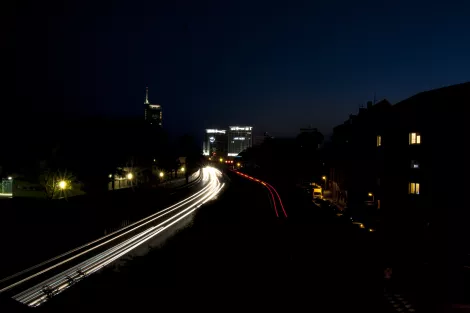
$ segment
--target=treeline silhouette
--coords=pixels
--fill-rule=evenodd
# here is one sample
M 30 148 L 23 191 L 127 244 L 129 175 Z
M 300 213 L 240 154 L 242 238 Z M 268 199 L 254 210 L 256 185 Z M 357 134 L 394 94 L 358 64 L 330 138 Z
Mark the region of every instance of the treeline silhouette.
M 137 167 L 150 169 L 153 165 L 165 171 L 174 171 L 179 165 L 176 160 L 181 156 L 187 157 L 187 166 L 196 166 L 200 161 L 200 151 L 193 137 L 185 135 L 172 142 L 168 133 L 163 129 L 146 124 L 142 118 L 111 118 L 96 116 L 71 116 L 40 114 L 34 116 L 26 114 L 22 117 L 17 115 L 15 120 L 4 121 L 3 146 L 5 147 L 0 154 L 1 175 L 8 173 L 16 173 L 27 179 L 34 181 L 45 168 L 52 170 L 61 170 L 73 173 L 77 180 L 83 183 L 87 192 L 102 191 L 107 189 L 110 174 L 115 173 L 117 168 L 128 167 Z M 151 171 L 147 171 L 146 175 L 151 175 Z

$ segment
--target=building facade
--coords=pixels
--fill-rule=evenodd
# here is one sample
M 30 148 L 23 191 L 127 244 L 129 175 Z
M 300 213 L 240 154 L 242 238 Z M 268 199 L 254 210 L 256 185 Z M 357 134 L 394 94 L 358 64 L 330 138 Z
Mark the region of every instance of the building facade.
M 228 150 L 227 157 L 234 157 L 244 150 L 248 148 L 252 147 L 253 135 L 252 130 L 253 132 L 253 126 L 229 126 L 229 130 L 227 132 L 228 146 Z
M 203 155 L 208 156 L 227 157 L 227 131 L 223 129 L 206 129 L 205 132 L 203 144 Z
M 162 127 L 162 123 L 163 119 L 162 114 L 162 106 L 158 104 L 152 104 L 149 102 L 148 95 L 148 86 L 146 89 L 146 94 L 144 103 L 145 107 L 145 121 L 151 125 L 153 126 Z
M 470 261 L 465 261 L 470 252 L 470 226 L 470 212 L 466 207 L 467 180 L 469 168 L 466 164 L 470 156 L 466 144 L 469 131 L 467 121 L 470 99 L 470 82 L 420 93 L 393 105 L 381 103 L 361 109 L 357 115 L 352 115 L 345 123 L 334 128 L 332 157 L 330 161 L 330 182 L 339 185 L 339 189 L 348 194 L 348 206 L 354 207 L 371 201 L 381 217 L 381 228 L 384 258 L 399 267 L 411 262 L 418 264 L 429 263 L 433 268 L 433 274 L 439 288 L 445 288 L 453 294 L 462 293 L 466 269 L 470 268 Z

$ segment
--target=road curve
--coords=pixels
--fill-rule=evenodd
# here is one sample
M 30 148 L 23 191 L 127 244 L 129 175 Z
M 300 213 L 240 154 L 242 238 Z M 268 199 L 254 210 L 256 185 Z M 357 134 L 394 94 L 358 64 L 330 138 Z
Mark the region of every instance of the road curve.
M 269 191 L 273 202 L 273 206 L 275 211 L 276 217 L 280 217 L 279 210 L 282 210 L 282 212 L 285 218 L 289 217 L 288 216 L 285 209 L 280 196 L 279 195 L 277 191 L 273 186 L 266 182 L 253 177 L 241 172 L 233 170 L 230 170 L 233 172 L 241 176 L 261 184 L 266 187 Z
M 169 207 L 113 233 L 109 234 L 91 242 L 4 279 L 0 280 L 0 292 L 14 291 L 14 299 L 29 306 L 34 307 L 39 305 L 78 282 L 85 277 L 97 271 L 145 243 L 191 214 L 203 204 L 217 195 L 225 185 L 218 179 L 223 175 L 220 171 L 212 167 L 203 168 L 202 178 L 203 188 L 181 201 Z

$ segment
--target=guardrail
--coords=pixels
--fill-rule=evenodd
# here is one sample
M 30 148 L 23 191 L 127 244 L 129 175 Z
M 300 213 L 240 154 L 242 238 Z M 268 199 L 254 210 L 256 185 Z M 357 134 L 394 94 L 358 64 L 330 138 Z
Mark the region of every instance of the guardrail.
M 174 188 L 181 187 L 185 185 L 186 185 L 186 178 L 184 177 L 182 178 L 180 178 L 167 181 L 159 185 L 162 186 L 165 188 Z M 201 170 L 199 169 L 194 173 L 189 176 L 188 180 L 188 184 L 193 182 L 198 179 L 201 175 Z

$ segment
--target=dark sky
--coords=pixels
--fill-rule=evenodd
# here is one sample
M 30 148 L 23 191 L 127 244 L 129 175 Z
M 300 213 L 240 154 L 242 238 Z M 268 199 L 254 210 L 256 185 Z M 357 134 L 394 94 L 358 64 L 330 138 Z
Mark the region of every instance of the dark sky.
M 229 124 L 253 124 L 257 131 L 268 131 L 279 136 L 295 135 L 299 128 L 310 124 L 328 134 L 334 126 L 343 121 L 376 93 L 378 99 L 386 98 L 394 103 L 418 92 L 470 80 L 470 6 L 464 2 L 440 1 L 318 1 L 180 1 L 77 1 L 57 2 L 35 1 L 17 7 L 12 25 L 15 29 L 13 42 L 15 57 L 15 87 L 7 91 L 11 97 L 39 111 L 53 110 L 115 116 L 143 116 L 144 87 L 149 86 L 151 102 L 164 105 L 164 127 L 176 134 L 189 132 L 199 136 L 206 127 L 222 127 Z

